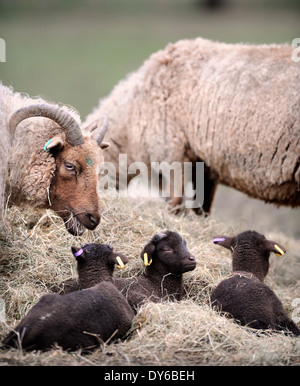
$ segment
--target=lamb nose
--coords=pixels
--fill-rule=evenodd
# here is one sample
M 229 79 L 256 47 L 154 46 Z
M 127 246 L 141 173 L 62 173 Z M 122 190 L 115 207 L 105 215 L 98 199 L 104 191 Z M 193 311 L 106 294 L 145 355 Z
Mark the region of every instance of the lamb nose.
M 195 261 L 195 257 L 193 256 L 189 256 L 189 260 L 194 261 Z

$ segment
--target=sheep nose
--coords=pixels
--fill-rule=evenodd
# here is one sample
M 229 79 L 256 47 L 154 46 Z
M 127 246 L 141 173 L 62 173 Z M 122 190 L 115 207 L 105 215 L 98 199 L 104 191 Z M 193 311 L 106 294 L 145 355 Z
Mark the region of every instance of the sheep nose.
M 89 221 L 90 221 L 92 226 L 95 228 L 96 228 L 96 227 L 100 222 L 100 215 L 98 214 L 88 214 Z
M 194 261 L 195 261 L 195 257 L 191 255 L 189 256 L 189 260 Z

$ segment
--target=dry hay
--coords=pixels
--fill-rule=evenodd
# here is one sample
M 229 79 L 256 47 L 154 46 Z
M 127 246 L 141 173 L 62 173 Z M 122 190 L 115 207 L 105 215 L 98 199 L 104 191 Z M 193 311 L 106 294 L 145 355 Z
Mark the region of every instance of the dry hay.
M 259 332 L 243 327 L 211 310 L 207 302 L 208 295 L 220 280 L 231 273 L 231 259 L 227 250 L 212 245 L 212 237 L 216 234 L 235 234 L 247 229 L 238 226 L 234 227 L 220 222 L 213 217 L 201 218 L 189 213 L 178 216 L 171 214 L 163 203 L 156 202 L 133 204 L 124 199 L 104 197 L 101 227 L 93 232 L 85 232 L 83 236 L 76 238 L 67 233 L 60 219 L 50 211 L 42 212 L 12 208 L 7 212 L 6 219 L 10 224 L 0 230 L 0 298 L 4 299 L 6 308 L 6 321 L 0 324 L 0 340 L 7 334 L 39 299 L 42 295 L 50 291 L 52 286 L 76 275 L 76 262 L 70 250 L 71 245 L 91 242 L 111 244 L 116 250 L 127 255 L 130 260 L 125 270 L 115 274 L 126 276 L 137 275 L 143 268 L 139 255 L 142 248 L 155 233 L 165 229 L 175 230 L 183 235 L 190 250 L 197 258 L 197 269 L 184 275 L 186 297 L 180 302 L 168 302 L 161 304 L 149 303 L 142 307 L 136 316 L 131 330 L 124 341 L 111 344 L 105 344 L 90 355 L 81 355 L 80 350 L 72 353 L 63 352 L 59 347 L 46 352 L 24 352 L 20 350 L 0 350 L 0 364 L 11 365 L 177 365 L 300 365 L 300 339 L 278 333 L 274 334 Z M 274 239 L 287 247 L 288 253 L 282 259 L 271 256 L 271 268 L 266 281 L 281 299 L 289 315 L 296 315 L 293 300 L 298 299 L 300 308 L 300 242 L 283 234 L 265 233 L 266 237 Z

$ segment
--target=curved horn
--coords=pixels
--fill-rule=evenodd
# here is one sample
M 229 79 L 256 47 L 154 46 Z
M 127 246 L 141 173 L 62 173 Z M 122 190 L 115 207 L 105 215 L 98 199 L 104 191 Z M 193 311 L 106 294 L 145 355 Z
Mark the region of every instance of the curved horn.
M 100 146 L 105 136 L 106 132 L 108 128 L 109 122 L 108 116 L 107 115 L 103 115 L 104 119 L 102 124 L 100 128 L 97 130 L 97 134 L 95 136 L 95 140 L 99 146 Z M 98 128 L 98 124 L 97 126 L 94 127 L 90 130 L 93 131 L 97 128 Z
M 44 117 L 48 118 L 52 120 L 60 126 L 65 132 L 67 141 L 73 146 L 77 145 L 81 145 L 83 142 L 83 138 L 82 133 L 80 127 L 76 121 L 68 112 L 57 106 L 50 105 L 44 104 L 38 105 L 31 105 L 27 107 L 22 108 L 16 111 L 11 117 L 9 123 L 9 127 L 11 135 L 13 135 L 16 128 L 19 123 L 24 120 L 28 118 L 35 117 Z

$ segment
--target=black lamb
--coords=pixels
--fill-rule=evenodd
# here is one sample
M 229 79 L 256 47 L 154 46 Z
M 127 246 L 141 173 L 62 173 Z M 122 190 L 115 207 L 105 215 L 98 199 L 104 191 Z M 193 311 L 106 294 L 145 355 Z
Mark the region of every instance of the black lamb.
M 74 256 L 77 262 L 77 266 L 78 278 L 71 278 L 57 285 L 51 286 L 51 291 L 61 294 L 65 294 L 82 289 L 86 289 L 106 280 L 111 281 L 116 263 L 119 268 L 124 269 L 126 264 L 128 263 L 128 258 L 120 253 L 113 253 L 113 248 L 106 244 L 92 244 L 85 244 L 80 248 L 73 246 L 71 248 Z M 83 253 L 79 252 L 83 249 Z
M 232 317 L 243 325 L 246 325 L 252 328 L 265 330 L 269 329 L 288 332 L 287 331 L 291 332 L 295 335 L 299 335 L 300 331 L 286 313 L 281 302 L 275 294 L 263 281 L 268 272 L 270 252 L 274 252 L 276 255 L 283 256 L 286 251 L 284 247 L 278 243 L 268 240 L 262 235 L 254 231 L 246 231 L 234 237 L 224 236 L 215 236 L 214 243 L 222 246 L 232 251 L 232 263 L 233 271 L 231 276 L 220 283 L 211 294 L 210 299 L 212 306 Z
M 177 232 L 167 231 L 155 235 L 145 247 L 141 253 L 141 257 L 146 266 L 144 273 L 140 276 L 129 278 L 114 278 L 114 283 L 119 290 L 123 293 L 134 311 L 147 300 L 155 302 L 159 302 L 165 299 L 176 300 L 181 300 L 183 293 L 183 273 L 195 269 L 196 265 L 195 257 L 188 251 L 185 240 Z
M 118 254 L 114 253 L 111 247 L 104 245 L 88 244 L 80 248 L 72 248 L 73 252 L 80 261 L 84 262 L 80 274 L 82 283 L 94 283 L 93 273 L 88 262 L 97 255 L 97 278 L 102 270 L 103 281 L 90 288 L 72 292 L 64 295 L 54 294 L 44 295 L 36 305 L 27 314 L 13 331 L 3 341 L 3 347 L 21 347 L 25 349 L 34 349 L 43 350 L 48 349 L 56 344 L 66 350 L 75 350 L 81 348 L 85 351 L 90 351 L 101 344 L 99 343 L 118 338 L 123 338 L 130 328 L 134 315 L 133 311 L 124 297 L 111 281 L 112 277 L 113 265 L 121 260 L 117 259 Z
M 104 244 L 94 244 L 86 244 L 81 248 L 72 247 L 72 251 L 77 261 L 78 281 L 79 289 L 85 289 L 93 286 L 103 281 L 112 281 L 112 279 L 115 266 L 116 265 L 123 270 L 128 262 L 128 258 L 122 254 L 113 252 L 113 248 L 111 246 Z M 82 249 L 84 253 L 80 253 Z

